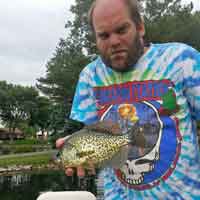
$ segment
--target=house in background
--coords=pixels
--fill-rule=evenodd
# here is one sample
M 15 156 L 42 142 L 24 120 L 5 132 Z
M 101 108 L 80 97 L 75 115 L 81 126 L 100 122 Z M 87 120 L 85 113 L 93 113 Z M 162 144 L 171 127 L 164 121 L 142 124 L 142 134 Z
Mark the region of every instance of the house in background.
M 0 128 L 0 140 L 4 140 L 17 139 L 23 139 L 25 138 L 25 134 L 20 130 L 16 128 L 15 131 L 16 132 L 9 131 L 9 129 L 7 128 Z
M 45 131 L 41 132 L 43 131 L 40 131 L 36 132 L 36 138 L 38 139 L 47 140 L 48 139 L 48 135 L 49 135 L 48 131 Z

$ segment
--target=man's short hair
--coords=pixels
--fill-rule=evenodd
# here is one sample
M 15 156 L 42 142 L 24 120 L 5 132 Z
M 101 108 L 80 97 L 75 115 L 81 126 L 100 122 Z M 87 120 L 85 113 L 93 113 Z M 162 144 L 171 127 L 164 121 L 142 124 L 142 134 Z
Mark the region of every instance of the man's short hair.
M 143 20 L 142 21 L 142 17 L 140 13 L 140 7 L 138 1 L 139 0 L 123 0 L 128 9 L 130 15 L 133 22 L 135 23 L 136 27 L 137 27 L 141 24 Z M 99 0 L 94 0 L 88 12 L 88 20 L 91 27 L 94 32 L 93 19 L 93 12 L 95 8 L 98 1 Z

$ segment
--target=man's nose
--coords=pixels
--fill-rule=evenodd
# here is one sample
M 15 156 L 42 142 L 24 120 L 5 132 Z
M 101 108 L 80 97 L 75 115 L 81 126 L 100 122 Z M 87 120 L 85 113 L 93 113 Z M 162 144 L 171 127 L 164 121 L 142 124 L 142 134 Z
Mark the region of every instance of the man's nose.
M 111 35 L 110 36 L 109 41 L 111 46 L 114 47 L 118 46 L 119 44 L 120 46 L 120 39 L 118 35 L 117 34 L 113 34 Z

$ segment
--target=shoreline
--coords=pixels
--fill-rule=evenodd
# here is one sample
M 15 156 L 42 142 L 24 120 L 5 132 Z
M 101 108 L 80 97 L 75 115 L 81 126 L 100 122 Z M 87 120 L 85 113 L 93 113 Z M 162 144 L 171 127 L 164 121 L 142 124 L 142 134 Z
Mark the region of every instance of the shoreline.
M 49 164 L 45 165 L 38 166 L 28 165 L 13 165 L 6 167 L 0 167 L 0 176 L 11 175 L 13 175 L 17 173 L 22 173 L 26 172 L 39 171 L 37 172 L 52 170 L 50 171 L 55 170 L 55 171 L 60 170 L 62 170 L 59 167 L 52 164 Z

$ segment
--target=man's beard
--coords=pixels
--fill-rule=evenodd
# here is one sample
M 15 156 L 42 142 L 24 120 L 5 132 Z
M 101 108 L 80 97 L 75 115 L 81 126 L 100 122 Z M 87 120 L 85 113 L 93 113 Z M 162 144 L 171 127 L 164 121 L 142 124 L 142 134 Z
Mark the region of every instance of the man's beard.
M 143 54 L 144 52 L 144 48 L 143 43 L 140 39 L 139 34 L 137 33 L 134 40 L 133 39 L 132 44 L 129 48 L 127 53 L 128 53 L 124 66 L 116 67 L 117 66 L 112 66 L 112 62 L 109 56 L 105 55 L 104 53 L 100 52 L 101 53 L 101 57 L 106 66 L 109 67 L 118 72 L 126 72 L 131 70 L 138 61 Z

